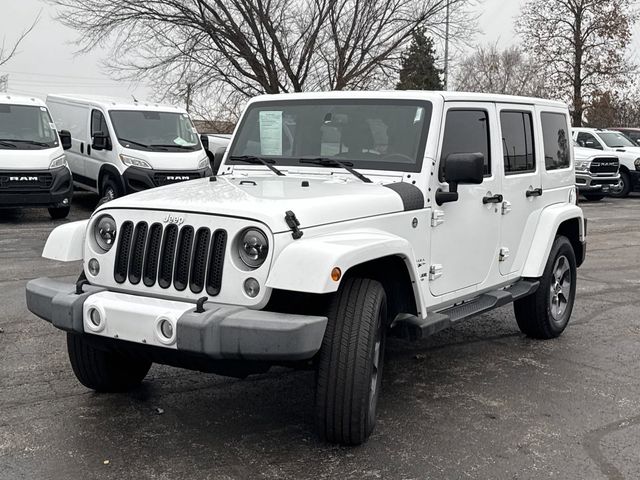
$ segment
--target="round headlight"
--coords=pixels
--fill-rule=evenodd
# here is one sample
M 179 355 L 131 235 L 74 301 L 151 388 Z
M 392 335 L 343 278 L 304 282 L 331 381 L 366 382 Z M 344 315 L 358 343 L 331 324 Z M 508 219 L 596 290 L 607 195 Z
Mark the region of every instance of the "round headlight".
M 250 268 L 257 268 L 261 266 L 267 258 L 269 247 L 267 237 L 260 229 L 250 228 L 242 232 L 239 239 L 238 249 L 238 253 L 243 263 Z
M 115 220 L 110 215 L 101 216 L 95 224 L 94 231 L 94 238 L 99 247 L 105 252 L 109 251 L 115 243 L 117 232 Z

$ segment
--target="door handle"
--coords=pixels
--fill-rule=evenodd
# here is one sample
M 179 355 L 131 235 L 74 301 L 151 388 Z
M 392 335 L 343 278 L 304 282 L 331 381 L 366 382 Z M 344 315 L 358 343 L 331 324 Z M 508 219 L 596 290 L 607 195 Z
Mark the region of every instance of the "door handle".
M 489 204 L 502 203 L 503 201 L 503 196 L 500 194 L 491 195 L 487 194 L 483 199 L 483 204 Z
M 90 144 L 87 144 L 87 154 L 90 155 L 91 155 L 91 148 Z
M 84 154 L 84 144 L 82 141 L 80 144 L 80 153 L 83 154 Z
M 541 188 L 533 188 L 535 189 L 530 189 L 526 191 L 526 197 L 528 198 L 533 197 L 537 197 L 542 196 L 543 192 L 543 189 Z

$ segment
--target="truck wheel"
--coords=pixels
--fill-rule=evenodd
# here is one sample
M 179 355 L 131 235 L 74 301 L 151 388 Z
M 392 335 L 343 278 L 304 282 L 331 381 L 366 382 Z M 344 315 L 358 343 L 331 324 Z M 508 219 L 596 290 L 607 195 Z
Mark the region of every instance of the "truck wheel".
M 381 383 L 386 333 L 386 317 L 387 313 L 386 296 L 383 286 L 379 282 L 369 279 L 353 278 L 345 280 L 331 303 L 329 310 L 329 319 L 319 356 L 317 371 L 316 408 L 316 423 L 320 436 L 327 441 L 349 445 L 362 444 L 374 430 L 377 406 Z
M 100 192 L 103 199 L 108 199 L 105 201 L 110 201 L 116 198 L 123 196 L 122 188 L 116 179 L 111 175 L 107 174 L 104 179 L 102 183 L 102 187 Z
M 51 218 L 55 220 L 62 219 L 66 218 L 69 215 L 70 211 L 70 207 L 58 207 L 54 208 L 48 208 L 48 211 Z
M 604 194 L 592 194 L 586 193 L 582 195 L 584 196 L 584 198 L 589 201 L 598 201 L 602 200 L 605 196 Z
M 514 309 L 517 322 L 521 331 L 529 337 L 541 339 L 549 339 L 558 337 L 565 330 L 571 315 L 575 298 L 577 269 L 574 250 L 569 240 L 563 236 L 557 236 L 554 242 L 538 289 L 534 294 L 514 302 Z
M 78 380 L 86 387 L 101 392 L 124 392 L 140 384 L 148 372 L 151 366 L 150 362 L 127 356 L 116 352 L 98 349 L 85 340 L 80 334 L 67 333 L 67 349 L 72 368 Z
M 630 192 L 631 188 L 631 184 L 629 174 L 621 171 L 620 174 L 620 183 L 617 185 L 612 187 L 609 194 L 611 197 L 618 198 L 624 198 L 628 196 Z

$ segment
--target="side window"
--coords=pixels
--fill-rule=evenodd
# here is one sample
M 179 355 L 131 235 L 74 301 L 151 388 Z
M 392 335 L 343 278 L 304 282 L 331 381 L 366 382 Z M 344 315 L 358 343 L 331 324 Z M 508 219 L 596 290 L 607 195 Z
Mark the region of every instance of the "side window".
M 534 145 L 533 134 L 533 120 L 531 112 L 513 111 L 502 111 L 500 117 L 502 134 L 503 154 L 504 167 L 506 175 L 533 172 L 536 170 Z
M 579 146 L 586 148 L 590 148 L 594 149 L 603 150 L 603 147 L 595 137 L 595 136 L 587 132 L 579 132 L 576 140 Z
M 96 133 L 101 132 L 108 135 L 109 132 L 108 129 L 105 118 L 101 111 L 97 110 L 92 110 L 91 121 L 91 136 L 93 137 Z
M 448 110 L 446 119 L 442 149 L 440 159 L 439 178 L 442 182 L 444 179 L 444 169 L 447 157 L 451 154 L 462 153 L 482 153 L 484 156 L 485 166 L 484 170 L 485 176 L 491 176 L 491 160 L 489 144 L 489 123 L 488 112 L 484 110 Z
M 570 167 L 570 142 L 567 118 L 564 114 L 554 113 L 541 113 L 541 120 L 543 133 L 546 170 L 554 170 Z M 591 134 L 582 132 L 578 134 L 578 142 L 580 145 L 580 136 L 585 135 L 591 137 L 596 141 Z

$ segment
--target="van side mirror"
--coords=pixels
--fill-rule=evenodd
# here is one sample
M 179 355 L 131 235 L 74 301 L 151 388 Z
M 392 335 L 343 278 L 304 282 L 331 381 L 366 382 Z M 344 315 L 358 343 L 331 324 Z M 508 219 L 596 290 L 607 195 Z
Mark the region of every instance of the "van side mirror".
M 60 138 L 61 145 L 64 150 L 69 150 L 72 146 L 72 141 L 71 134 L 69 131 L 65 130 L 59 130 L 58 134 Z
M 444 181 L 449 184 L 449 191 L 445 192 L 439 189 L 436 193 L 436 202 L 439 206 L 445 203 L 457 201 L 459 197 L 458 192 L 458 185 L 463 184 L 482 184 L 484 180 L 484 155 L 481 153 L 462 153 L 458 154 L 450 154 L 446 159 L 444 165 Z
M 208 135 L 202 134 L 200 135 L 200 139 L 204 149 L 208 151 L 210 148 L 209 140 Z
M 109 135 L 103 132 L 95 132 L 93 135 L 92 148 L 95 150 L 111 150 L 112 148 Z

